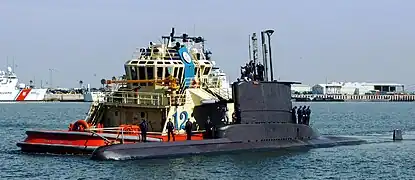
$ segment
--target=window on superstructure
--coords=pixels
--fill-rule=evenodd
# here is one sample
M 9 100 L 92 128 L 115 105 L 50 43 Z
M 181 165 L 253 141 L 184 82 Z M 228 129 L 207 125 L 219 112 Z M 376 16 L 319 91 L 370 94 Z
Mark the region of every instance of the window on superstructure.
M 183 67 L 180 67 L 179 70 L 178 75 L 178 79 L 180 83 L 182 81 L 183 71 Z
M 171 68 L 165 67 L 165 78 L 169 77 L 171 73 L 170 70 L 171 72 Z
M 163 67 L 157 67 L 157 79 L 162 79 L 163 77 Z
M 131 75 L 130 68 L 127 66 L 125 66 L 125 70 L 127 79 L 130 80 L 131 79 L 130 76 Z
M 138 80 L 137 74 L 137 70 L 135 66 L 131 66 L 130 69 L 132 80 Z
M 147 79 L 149 80 L 153 80 L 154 78 L 154 67 L 147 67 Z M 154 84 L 152 83 L 148 83 L 149 86 L 152 86 Z
M 200 68 L 195 68 L 194 75 L 196 76 L 199 69 Z
M 200 53 L 196 53 L 196 59 L 199 60 L 201 59 L 201 54 Z
M 134 66 L 132 66 L 131 69 L 131 74 L 132 80 L 138 80 L 138 75 L 137 68 Z M 131 85 L 135 86 L 138 86 L 138 83 L 134 83 Z
M 204 70 L 203 75 L 208 75 L 210 71 L 211 68 L 210 67 L 206 67 Z
M 173 67 L 173 75 L 175 78 L 179 78 L 177 77 L 178 69 L 180 68 L 176 67 Z
M 138 67 L 139 80 L 146 80 L 146 78 L 145 67 Z M 140 86 L 144 86 L 147 84 L 145 83 L 140 83 Z

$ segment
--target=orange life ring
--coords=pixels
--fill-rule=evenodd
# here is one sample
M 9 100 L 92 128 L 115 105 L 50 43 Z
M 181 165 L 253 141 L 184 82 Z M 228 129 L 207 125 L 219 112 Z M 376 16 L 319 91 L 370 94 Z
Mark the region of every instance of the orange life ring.
M 84 120 L 79 120 L 75 122 L 72 126 L 70 130 L 73 131 L 84 131 L 84 130 L 89 128 L 89 124 Z

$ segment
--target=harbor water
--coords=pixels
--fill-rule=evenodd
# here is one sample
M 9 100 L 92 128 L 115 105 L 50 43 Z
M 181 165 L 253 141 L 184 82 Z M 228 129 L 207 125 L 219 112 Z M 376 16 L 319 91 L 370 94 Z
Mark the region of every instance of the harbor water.
M 89 103 L 10 103 L 0 104 L 0 134 L 2 138 L 0 145 L 0 179 L 165 179 L 415 179 L 415 158 L 414 154 L 415 144 L 415 103 L 409 102 L 373 102 L 347 103 L 341 102 L 317 103 L 297 103 L 293 105 L 310 105 L 312 110 L 311 125 L 322 134 L 335 134 L 361 137 L 371 143 L 354 146 L 345 146 L 289 152 L 280 151 L 276 152 L 249 152 L 245 153 L 187 157 L 163 159 L 124 161 L 91 161 L 88 156 L 63 155 L 25 154 L 20 152 L 15 142 L 24 140 L 26 129 L 67 129 L 69 124 L 78 119 L 83 119 L 89 107 Z M 392 133 L 394 129 L 402 129 L 404 141 L 392 142 Z

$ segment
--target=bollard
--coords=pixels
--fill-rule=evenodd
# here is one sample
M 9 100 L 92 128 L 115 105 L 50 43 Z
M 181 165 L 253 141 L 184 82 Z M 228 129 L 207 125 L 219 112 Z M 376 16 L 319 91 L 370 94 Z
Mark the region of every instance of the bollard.
M 402 131 L 398 129 L 395 129 L 393 132 L 393 140 L 403 140 L 402 135 Z

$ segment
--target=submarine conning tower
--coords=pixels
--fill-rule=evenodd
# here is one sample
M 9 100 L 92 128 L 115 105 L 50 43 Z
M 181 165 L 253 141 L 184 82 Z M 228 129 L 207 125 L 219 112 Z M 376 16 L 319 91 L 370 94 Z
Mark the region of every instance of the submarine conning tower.
M 314 139 L 318 136 L 317 132 L 307 125 L 294 123 L 291 118 L 291 109 L 292 105 L 291 98 L 291 85 L 295 82 L 279 82 L 275 81 L 271 82 L 246 81 L 232 83 L 234 104 L 236 119 L 233 125 L 224 126 L 218 129 L 218 136 L 221 138 L 227 138 L 233 141 L 252 142 L 267 142 L 267 144 L 272 144 L 277 143 L 282 140 L 301 140 Z
M 251 58 L 245 67 L 241 67 L 241 77 L 238 81 L 233 83 L 232 86 L 235 114 L 235 124 L 219 128 L 219 137 L 227 138 L 233 140 L 248 142 L 276 142 L 282 140 L 295 140 L 312 139 L 316 138 L 318 133 L 309 126 L 304 124 L 299 124 L 292 119 L 291 84 L 301 84 L 297 82 L 289 82 L 277 81 L 273 79 L 272 61 L 270 44 L 266 45 L 265 34 L 268 34 L 268 43 L 270 43 L 270 35 L 275 31 L 271 30 L 261 32 L 262 42 L 263 59 L 262 64 L 258 62 L 258 53 L 256 33 L 252 34 L 252 52 L 253 56 L 251 56 L 251 44 L 249 51 Z M 271 78 L 268 78 L 269 74 L 267 68 L 269 67 L 271 71 Z M 268 55 L 270 56 L 268 62 L 267 59 Z

